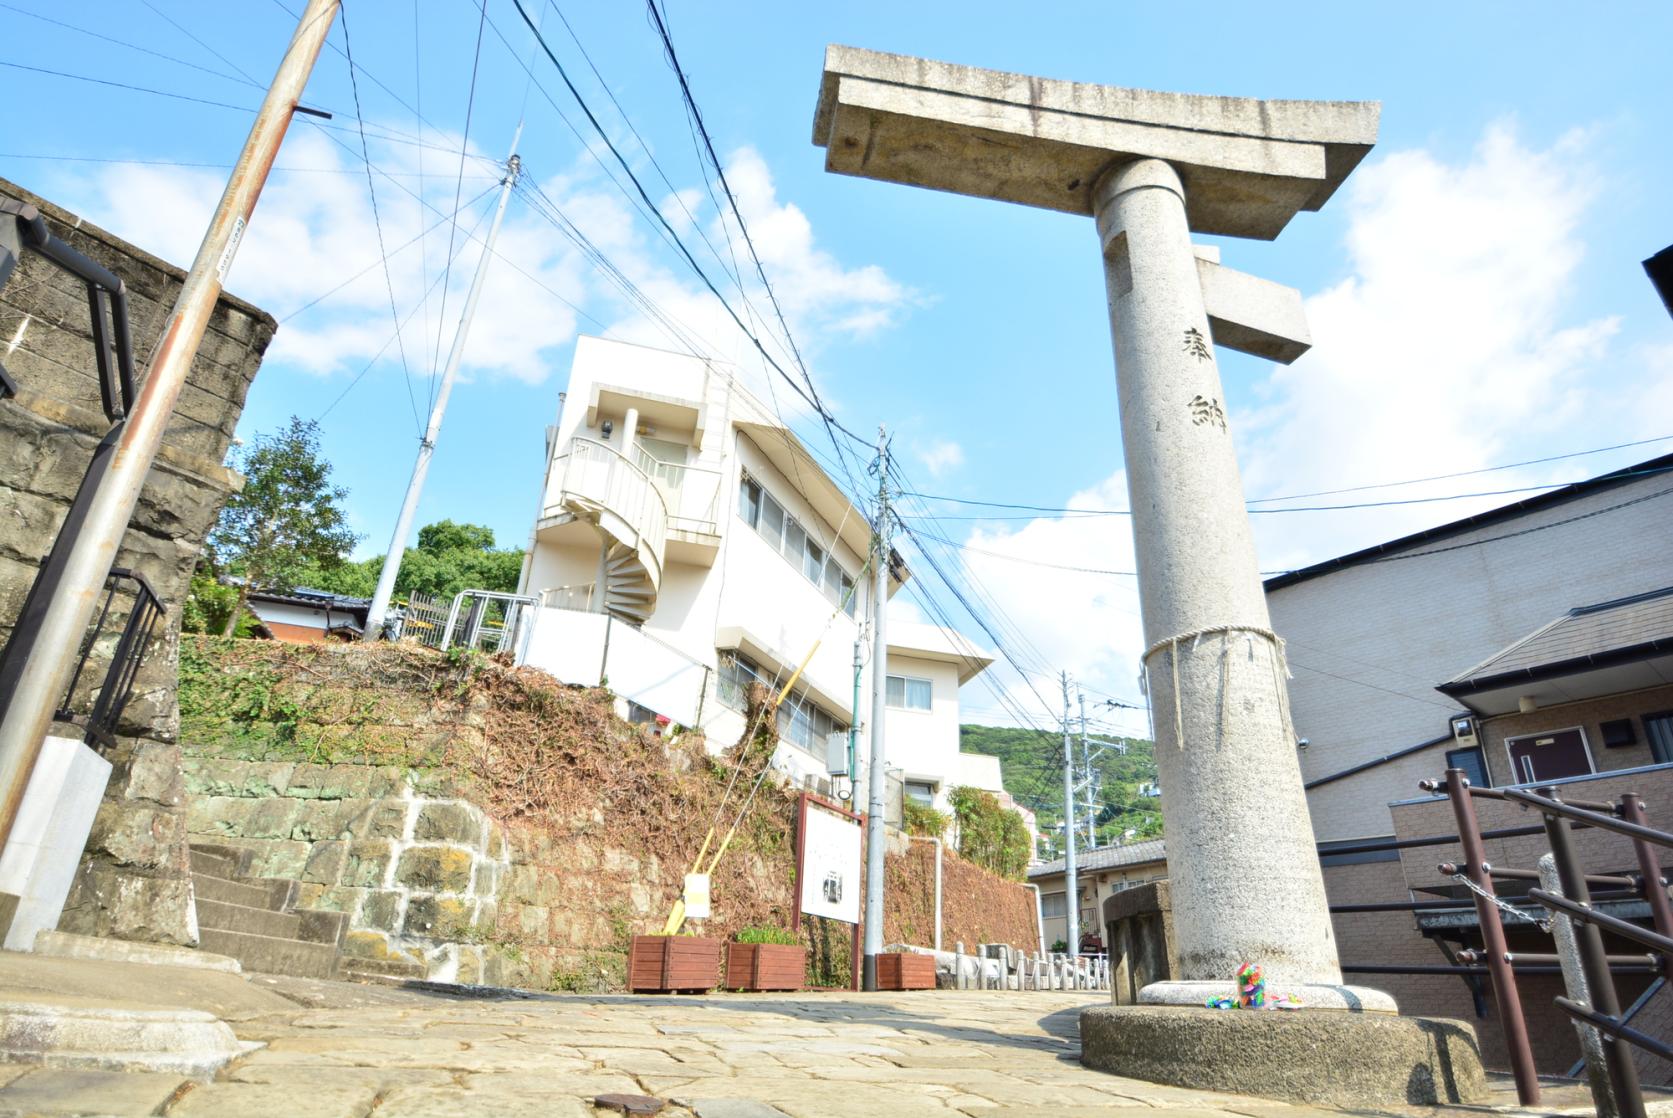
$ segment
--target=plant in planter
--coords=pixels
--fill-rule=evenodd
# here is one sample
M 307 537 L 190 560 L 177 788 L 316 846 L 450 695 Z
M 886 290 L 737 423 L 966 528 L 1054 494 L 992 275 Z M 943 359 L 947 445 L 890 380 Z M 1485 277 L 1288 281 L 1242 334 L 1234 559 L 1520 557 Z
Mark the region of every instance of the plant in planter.
M 711 937 L 684 935 L 636 935 L 632 937 L 629 954 L 628 985 L 632 992 L 668 992 L 702 993 L 714 989 L 719 977 L 720 941 Z
M 782 990 L 798 990 L 804 985 L 807 950 L 790 931 L 776 927 L 750 927 L 739 932 L 734 942 L 727 945 L 725 988 L 755 991 Z

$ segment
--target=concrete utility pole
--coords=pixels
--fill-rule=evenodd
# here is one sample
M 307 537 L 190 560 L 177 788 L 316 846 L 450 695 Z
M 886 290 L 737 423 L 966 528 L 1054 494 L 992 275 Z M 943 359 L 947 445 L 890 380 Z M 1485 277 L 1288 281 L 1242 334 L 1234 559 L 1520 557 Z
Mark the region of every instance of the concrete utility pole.
M 10 702 L 0 716 L 0 843 L 8 834 L 58 702 L 66 689 L 84 636 L 205 331 L 268 174 L 339 5 L 337 0 L 309 0 L 263 101 L 186 279 L 164 325 L 133 407 L 122 428 L 106 476 L 94 494 L 66 561 L 60 589 L 42 617 L 37 639 L 38 654 L 26 664 Z
M 872 671 L 873 693 L 868 772 L 868 811 L 866 841 L 867 858 L 864 925 L 863 990 L 877 990 L 877 957 L 883 948 L 885 823 L 885 724 L 887 705 L 887 660 L 886 617 L 890 546 L 890 523 L 888 477 L 889 445 L 885 430 L 880 424 L 878 440 L 878 516 L 874 536 L 872 615 L 873 638 Z
M 1068 675 L 1065 670 L 1061 675 L 1064 704 L 1063 721 L 1064 796 L 1064 820 L 1067 934 L 1065 940 L 1070 955 L 1077 955 L 1079 944 L 1079 897 L 1076 865 L 1074 763 L 1070 721 L 1069 684 Z
M 370 641 L 380 639 L 397 577 L 459 364 L 511 192 L 520 174 L 520 157 L 515 153 L 522 129 L 521 121 L 517 128 L 508 160 L 495 215 L 483 248 L 450 350 L 438 393 L 434 403 L 370 607 L 362 639 Z

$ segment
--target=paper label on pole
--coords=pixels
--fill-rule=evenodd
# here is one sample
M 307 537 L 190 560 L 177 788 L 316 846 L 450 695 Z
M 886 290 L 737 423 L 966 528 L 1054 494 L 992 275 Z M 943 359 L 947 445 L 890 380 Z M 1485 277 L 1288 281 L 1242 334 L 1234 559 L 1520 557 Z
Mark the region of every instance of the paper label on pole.
M 685 875 L 684 886 L 685 918 L 690 919 L 708 919 L 711 913 L 710 882 L 710 875 L 693 873 Z
M 241 214 L 235 219 L 230 236 L 217 264 L 217 278 L 224 281 L 227 273 L 240 246 L 246 225 L 245 218 Z
M 810 802 L 806 814 L 806 829 L 803 839 L 803 858 L 800 873 L 801 908 L 805 914 L 823 916 L 853 924 L 860 922 L 862 831 L 858 821 L 837 815 Z

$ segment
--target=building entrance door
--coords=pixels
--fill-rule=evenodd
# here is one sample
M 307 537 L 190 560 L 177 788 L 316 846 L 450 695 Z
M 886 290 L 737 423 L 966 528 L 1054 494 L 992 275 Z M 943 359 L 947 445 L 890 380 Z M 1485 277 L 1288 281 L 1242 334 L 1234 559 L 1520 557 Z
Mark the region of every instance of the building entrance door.
M 1535 783 L 1591 774 L 1594 770 L 1582 733 L 1579 728 L 1510 739 L 1506 742 L 1516 783 Z

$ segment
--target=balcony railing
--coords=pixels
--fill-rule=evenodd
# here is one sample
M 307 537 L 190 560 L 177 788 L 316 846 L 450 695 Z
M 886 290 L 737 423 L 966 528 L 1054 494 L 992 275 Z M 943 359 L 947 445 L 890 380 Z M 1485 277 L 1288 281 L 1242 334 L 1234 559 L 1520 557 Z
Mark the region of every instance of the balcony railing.
M 669 514 L 670 526 L 676 530 L 712 534 L 716 532 L 722 476 L 720 471 L 658 460 L 641 447 L 636 449 L 635 462 L 663 495 Z
M 558 505 L 544 510 L 547 517 L 566 510 L 563 506 L 576 499 L 611 515 L 626 533 L 616 531 L 609 523 L 604 526 L 625 543 L 646 545 L 652 553 L 660 572 L 665 546 L 669 515 L 664 495 L 644 471 L 613 448 L 595 440 L 573 437 L 565 453 L 557 457 L 559 484 Z

